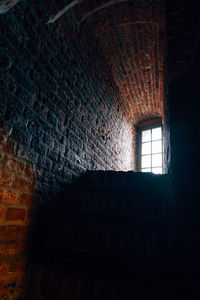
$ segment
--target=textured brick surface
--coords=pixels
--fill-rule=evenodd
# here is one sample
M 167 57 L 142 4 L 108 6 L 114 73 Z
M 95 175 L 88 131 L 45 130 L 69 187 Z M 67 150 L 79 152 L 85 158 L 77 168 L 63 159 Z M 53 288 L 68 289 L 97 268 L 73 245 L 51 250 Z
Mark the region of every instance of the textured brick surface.
M 16 240 L 20 240 L 25 239 L 26 235 L 27 229 L 25 226 L 11 225 L 7 226 L 1 226 L 0 229 L 0 240 L 3 241 Z
M 1 190 L 0 193 L 0 203 L 3 204 L 16 204 L 17 202 L 17 197 L 16 193 L 10 192 L 12 191 Z
M 22 159 L 19 155 L 17 151 L 19 144 L 18 145 L 12 140 L 7 140 L 10 132 L 4 121 L 0 130 L 2 139 L 0 145 L 1 154 L 0 169 L 0 299 L 17 299 L 22 293 L 22 280 L 24 275 L 25 269 L 24 265 L 19 266 L 17 263 L 20 257 L 24 260 L 24 256 L 26 252 L 26 243 L 29 220 L 26 217 L 30 203 L 29 199 L 33 192 L 35 187 L 35 175 L 32 167 L 30 161 Z
M 12 183 L 12 174 L 2 173 L 0 175 L 0 185 L 6 186 L 10 186 Z
M 25 215 L 26 211 L 24 209 L 14 208 L 8 208 L 7 212 L 6 213 L 6 220 L 9 221 L 18 221 L 16 220 L 24 221 L 25 217 Z
M 4 65 L 1 81 L 2 101 L 1 119 L 8 124 L 11 134 L 6 144 L 1 145 L 4 149 L 14 141 L 13 148 L 9 151 L 16 151 L 19 156 L 29 159 L 41 169 L 42 181 L 63 181 L 63 175 L 68 182 L 75 176 L 87 169 L 131 169 L 133 160 L 132 155 L 133 136 L 132 123 L 128 122 L 125 113 L 126 104 L 122 100 L 115 82 L 110 74 L 110 69 L 99 45 L 92 34 L 87 34 L 92 31 L 88 24 L 83 24 L 79 33 L 68 26 L 65 17 L 58 23 L 49 27 L 39 22 L 38 16 L 44 8 L 21 4 L 15 8 L 14 13 L 1 16 L 2 36 L 2 47 L 8 47 L 9 51 L 3 55 L 8 63 Z M 6 163 L 8 171 L 23 174 L 26 166 L 20 165 L 18 160 L 9 158 Z M 34 25 L 31 24 L 31 20 L 25 15 L 31 13 Z M 48 178 L 47 172 L 52 172 L 52 178 Z
M 118 190 L 107 194 L 97 193 L 81 194 L 78 202 L 70 203 L 70 196 L 65 200 L 69 206 L 67 218 L 65 209 L 59 214 L 55 203 L 55 211 L 50 207 L 52 199 L 62 200 L 58 196 L 63 188 L 86 170 L 131 170 L 134 164 L 134 125 L 143 119 L 161 116 L 167 125 L 165 141 L 172 144 L 172 162 L 170 169 L 173 179 L 176 200 L 183 201 L 198 200 L 195 190 L 198 186 L 197 164 L 199 155 L 196 145 L 199 139 L 197 132 L 199 124 L 199 31 L 198 12 L 193 1 L 188 2 L 183 0 L 167 1 L 167 9 L 164 13 L 164 1 L 159 0 L 151 1 L 83 1 L 54 23 L 47 25 L 47 20 L 65 6 L 65 1 L 20 1 L 9 13 L 0 15 L 0 218 L 0 298 L 10 300 L 23 298 L 26 251 L 30 238 L 35 238 L 40 247 L 43 242 L 51 250 L 63 251 L 73 252 L 68 262 L 72 269 L 82 263 L 84 268 L 90 253 L 89 262 L 93 267 L 93 259 L 100 258 L 97 262 L 97 270 L 106 260 L 116 270 L 118 265 L 113 257 L 133 257 L 134 262 L 167 262 L 173 244 L 174 261 L 182 262 L 190 257 L 191 265 L 197 265 L 195 260 L 199 253 L 199 206 L 174 204 L 172 225 L 176 228 L 170 238 L 160 219 L 167 210 L 149 193 L 148 204 L 143 199 L 143 195 L 121 194 Z M 127 299 L 133 291 L 126 285 L 121 284 L 118 290 L 113 289 L 117 284 L 109 284 L 84 278 L 78 279 L 62 277 L 59 271 L 54 275 L 44 268 L 35 268 L 28 278 L 35 292 L 27 299 L 56 299 L 58 289 L 60 298 Z M 166 48 L 168 52 L 167 62 L 169 74 L 169 115 L 164 114 L 163 67 Z M 30 224 L 38 224 L 38 210 L 44 226 L 39 228 L 39 235 L 33 236 Z M 164 15 L 167 15 L 167 33 L 168 49 L 165 43 Z M 170 147 L 166 146 L 165 161 L 170 161 Z M 111 183 L 109 175 L 105 180 L 108 188 Z M 158 294 L 158 298 L 163 298 L 164 287 Z M 123 186 L 123 182 L 117 181 L 118 185 Z M 60 223 L 60 215 L 65 227 Z M 80 255 L 76 261 L 77 250 Z
M 0 16 L 1 31 L 0 36 L 0 130 L 0 231 L 1 251 L 5 262 L 9 265 L 8 269 L 2 268 L 4 275 L 0 284 L 0 298 L 13 299 L 22 294 L 21 279 L 25 268 L 23 264 L 19 269 L 16 257 L 24 255 L 28 229 L 28 225 L 37 221 L 37 207 L 43 202 L 48 201 L 68 183 L 88 169 L 95 170 L 128 170 L 133 168 L 133 152 L 134 136 L 133 125 L 128 116 L 126 108 L 101 47 L 92 32 L 93 25 L 85 24 L 78 29 L 71 21 L 64 17 L 57 23 L 47 27 L 46 22 L 56 7 L 53 0 L 43 4 L 36 1 L 22 2 L 17 5 L 9 12 Z
M 105 4 L 90 1 L 80 4 L 79 7 L 75 7 L 75 12 L 78 21 L 81 25 L 85 23 L 95 23 L 95 34 L 109 63 L 114 80 L 118 87 L 124 102 L 126 105 L 125 109 L 134 124 L 142 120 L 159 116 L 164 117 L 163 104 L 164 100 L 163 85 L 163 73 L 164 57 L 165 53 L 164 49 L 165 45 L 164 30 L 164 1 L 160 0 L 152 1 L 105 1 Z

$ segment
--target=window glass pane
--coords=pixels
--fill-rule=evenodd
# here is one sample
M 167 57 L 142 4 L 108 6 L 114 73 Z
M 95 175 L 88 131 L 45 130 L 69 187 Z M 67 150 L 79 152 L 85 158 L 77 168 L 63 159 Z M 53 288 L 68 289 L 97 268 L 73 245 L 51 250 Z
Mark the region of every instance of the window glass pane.
M 144 130 L 146 131 L 142 131 L 142 142 L 146 142 L 151 140 L 151 130 Z
M 151 168 L 145 168 L 141 170 L 143 171 L 141 172 L 151 172 Z
M 162 174 L 162 168 L 161 167 L 159 168 L 152 168 L 152 172 L 155 174 Z
M 152 153 L 158 153 L 162 152 L 162 141 L 160 140 L 161 141 L 156 141 L 152 142 Z
M 142 156 L 142 168 L 147 168 L 151 167 L 151 155 L 144 155 L 146 156 Z
M 151 154 L 151 142 L 146 142 L 148 143 L 142 143 L 142 155 L 149 154 Z
M 162 138 L 162 134 L 161 127 L 156 128 L 152 129 L 152 140 L 158 140 Z
M 162 154 L 161 153 L 159 154 L 153 154 L 152 157 L 152 167 L 158 167 L 162 166 Z

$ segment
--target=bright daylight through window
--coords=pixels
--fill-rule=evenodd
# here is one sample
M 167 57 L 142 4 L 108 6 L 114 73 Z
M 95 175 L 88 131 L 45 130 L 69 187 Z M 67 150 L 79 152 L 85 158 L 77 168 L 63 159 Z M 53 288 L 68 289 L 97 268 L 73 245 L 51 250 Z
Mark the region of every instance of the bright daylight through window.
M 162 153 L 163 155 L 162 146 L 162 128 L 160 127 L 155 127 L 157 128 L 153 128 L 141 131 L 141 171 L 144 172 L 151 172 L 157 174 L 162 174 L 163 165 L 162 162 Z

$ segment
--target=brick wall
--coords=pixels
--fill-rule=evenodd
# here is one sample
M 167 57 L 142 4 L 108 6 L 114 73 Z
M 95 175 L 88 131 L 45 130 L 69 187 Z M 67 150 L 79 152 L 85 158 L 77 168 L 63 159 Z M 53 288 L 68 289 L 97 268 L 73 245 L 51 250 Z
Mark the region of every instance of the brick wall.
M 163 82 L 164 80 L 163 69 L 165 54 L 164 17 L 164 1 L 142 1 L 126 1 L 126 3 L 119 3 L 110 7 L 106 11 L 100 10 L 99 17 L 95 14 L 87 20 L 89 22 L 96 22 L 96 26 L 95 33 L 100 41 L 104 52 L 109 62 L 114 79 L 120 91 L 134 124 L 136 124 L 140 121 L 158 117 L 164 118 L 164 109 L 163 105 L 164 99 L 164 89 Z
M 18 144 L 10 140 L 8 128 L 1 123 L 0 138 L 1 142 L 0 147 L 1 152 L 0 171 L 0 299 L 16 299 L 21 293 L 24 282 L 25 260 L 25 254 L 27 250 L 26 235 L 32 216 L 32 211 L 33 193 L 35 189 L 35 176 L 32 164 L 18 155 Z
M 73 14 L 70 10 L 71 18 L 75 16 L 76 20 L 80 27 L 84 24 L 92 24 L 95 35 L 109 64 L 111 72 L 124 102 L 129 116 L 134 124 L 142 120 L 149 119 L 153 117 L 160 117 L 164 118 L 164 74 L 163 72 L 166 47 L 165 32 L 165 22 L 164 18 L 165 4 L 163 0 L 147 1 L 146 0 L 122 1 L 117 0 L 98 2 L 100 1 L 87 0 L 74 7 Z
M 20 3 L 11 11 L 4 15 L 0 15 L 1 36 L 0 41 L 0 60 L 1 64 L 0 85 L 0 118 L 1 122 L 0 149 L 1 153 L 0 178 L 0 299 L 14 299 L 23 294 L 23 278 L 27 248 L 27 232 L 36 219 L 38 207 L 62 189 L 65 184 L 70 182 L 86 170 L 130 170 L 133 165 L 133 135 L 132 126 L 125 112 L 125 107 L 110 73 L 107 63 L 88 26 L 82 26 L 80 31 L 75 30 L 65 18 L 61 22 L 48 26 L 44 21 L 47 15 L 44 7 L 35 2 L 35 6 L 29 3 Z

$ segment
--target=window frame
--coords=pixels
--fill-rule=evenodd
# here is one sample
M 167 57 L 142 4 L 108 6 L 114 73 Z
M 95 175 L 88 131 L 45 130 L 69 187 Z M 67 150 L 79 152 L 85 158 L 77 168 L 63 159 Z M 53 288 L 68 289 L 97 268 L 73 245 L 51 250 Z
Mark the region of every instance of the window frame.
M 158 122 L 141 125 L 137 128 L 137 152 L 136 156 L 137 156 L 136 164 L 137 172 L 142 172 L 141 161 L 142 163 L 142 132 L 146 130 L 157 128 L 161 127 L 162 136 L 162 140 L 161 138 L 162 144 L 162 173 L 160 174 L 163 174 L 163 162 L 164 164 L 163 157 L 164 150 L 163 147 L 163 129 L 162 122 L 160 121 Z M 149 172 L 153 173 L 152 170 L 152 165 L 151 167 L 151 171 Z M 151 156 L 152 158 L 152 154 L 151 152 Z

